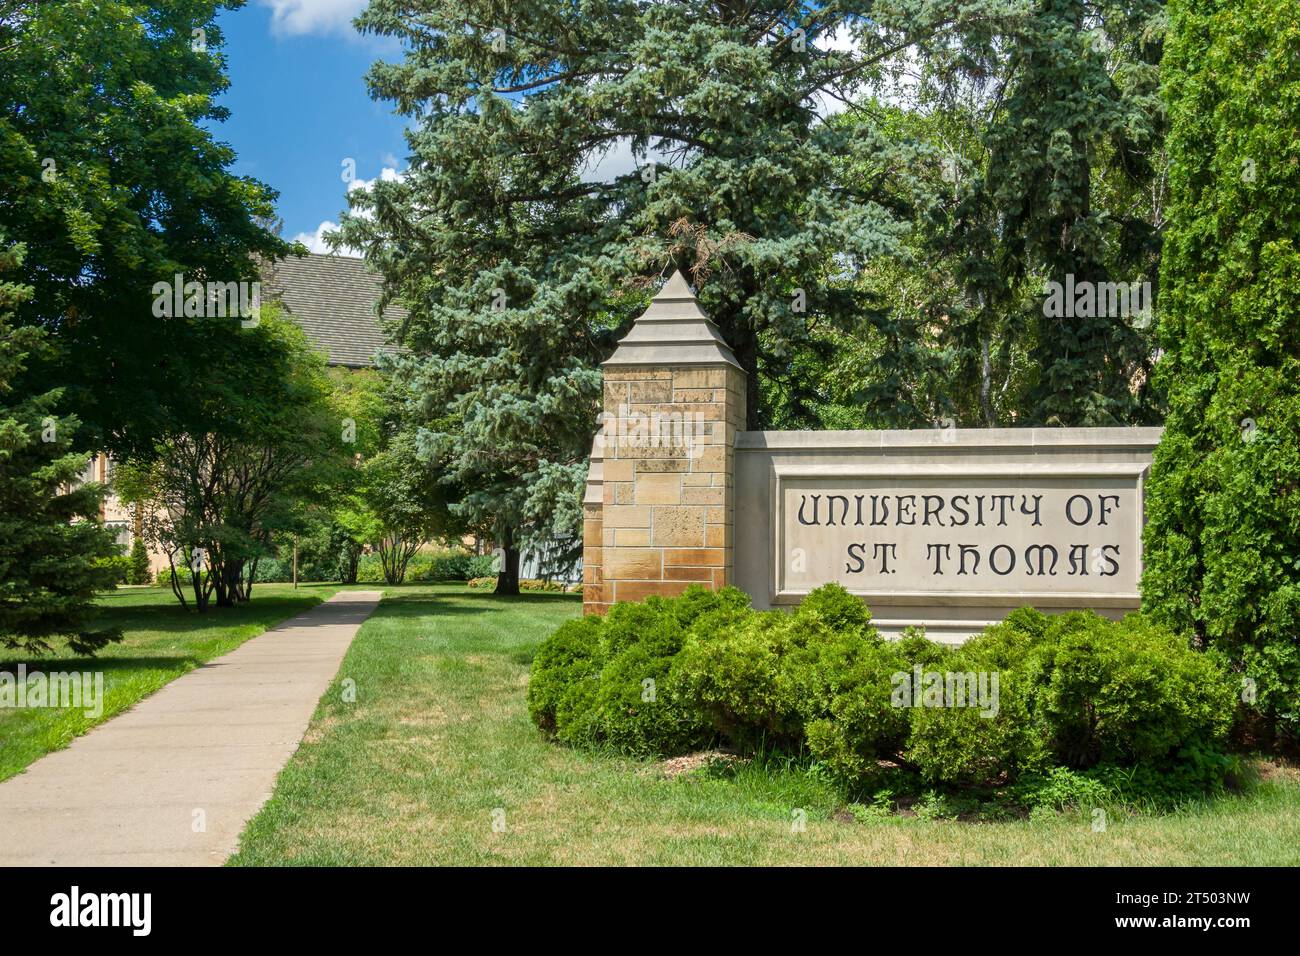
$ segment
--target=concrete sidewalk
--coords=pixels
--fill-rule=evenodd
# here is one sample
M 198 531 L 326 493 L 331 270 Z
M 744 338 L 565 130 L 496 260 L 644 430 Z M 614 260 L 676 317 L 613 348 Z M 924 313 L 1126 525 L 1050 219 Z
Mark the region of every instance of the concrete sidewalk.
M 20 775 L 0 784 L 0 865 L 70 865 L 93 866 L 220 865 L 236 849 L 241 830 L 271 794 L 277 774 L 297 748 L 316 705 L 332 680 L 357 630 L 379 603 L 381 591 L 347 591 L 192 671 L 59 751 L 41 758 Z

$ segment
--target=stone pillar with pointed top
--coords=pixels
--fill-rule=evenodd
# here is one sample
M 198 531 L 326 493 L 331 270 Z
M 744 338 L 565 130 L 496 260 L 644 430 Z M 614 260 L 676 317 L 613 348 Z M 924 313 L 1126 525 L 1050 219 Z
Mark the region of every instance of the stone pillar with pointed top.
M 715 591 L 732 582 L 734 531 L 734 453 L 736 433 L 745 427 L 746 376 L 718 329 L 702 312 L 683 276 L 675 272 L 604 364 L 603 429 L 597 440 L 584 506 L 584 612 L 603 613 L 614 601 L 641 600 L 652 595 L 673 596 L 695 582 Z

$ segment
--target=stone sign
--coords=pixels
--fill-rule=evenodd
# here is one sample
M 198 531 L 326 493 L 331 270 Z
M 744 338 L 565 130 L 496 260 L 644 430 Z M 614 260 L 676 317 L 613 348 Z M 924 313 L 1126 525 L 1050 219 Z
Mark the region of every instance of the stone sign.
M 1139 606 L 1143 488 L 1159 428 L 1046 429 L 929 429 L 906 431 L 744 432 L 744 374 L 714 325 L 701 313 L 681 276 L 675 274 L 605 365 L 605 401 L 585 501 L 584 610 L 600 614 L 613 601 L 676 594 L 693 582 L 716 588 L 732 583 L 746 591 L 759 609 L 792 605 L 817 586 L 834 581 L 865 598 L 881 631 L 893 636 L 909 625 L 923 626 L 934 639 L 961 640 L 1023 604 L 1048 609 L 1092 608 L 1114 617 Z
M 1010 589 L 1019 594 L 1091 593 L 1100 590 L 1136 592 L 1139 547 L 1138 490 L 1131 478 L 1018 474 L 953 477 L 934 474 L 861 475 L 854 478 L 788 477 L 777 482 L 776 595 L 797 595 L 818 584 L 833 580 L 865 596 L 895 595 L 902 589 L 924 594 L 975 593 Z

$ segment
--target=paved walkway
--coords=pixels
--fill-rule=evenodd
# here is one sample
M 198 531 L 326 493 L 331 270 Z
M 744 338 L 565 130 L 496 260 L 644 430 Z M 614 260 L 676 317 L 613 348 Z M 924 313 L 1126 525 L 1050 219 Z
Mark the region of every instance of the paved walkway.
M 360 625 L 377 606 L 381 592 L 346 591 L 175 680 L 151 696 L 0 785 L 0 865 L 70 865 L 93 866 L 220 865 L 235 850 L 242 829 L 270 795 L 277 775 L 297 748 L 321 695 L 326 691 Z M 197 833 L 196 811 L 202 811 L 204 827 Z

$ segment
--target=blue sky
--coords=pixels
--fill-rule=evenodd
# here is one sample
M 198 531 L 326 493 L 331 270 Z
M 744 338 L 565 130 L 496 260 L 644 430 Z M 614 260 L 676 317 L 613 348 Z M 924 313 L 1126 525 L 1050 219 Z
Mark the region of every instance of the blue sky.
M 405 167 L 404 119 L 393 114 L 390 103 L 370 100 L 363 75 L 377 58 L 396 59 L 401 55 L 395 42 L 359 36 L 349 24 L 366 0 L 250 0 L 242 9 L 222 12 L 218 22 L 224 33 L 230 88 L 218 101 L 232 111 L 229 121 L 213 126 L 214 138 L 230 143 L 239 155 L 233 172 L 254 177 L 279 191 L 278 212 L 283 217 L 285 238 L 299 238 L 316 251 L 325 251 L 319 237 L 346 207 L 343 161 L 354 160 L 357 184 L 392 176 Z

